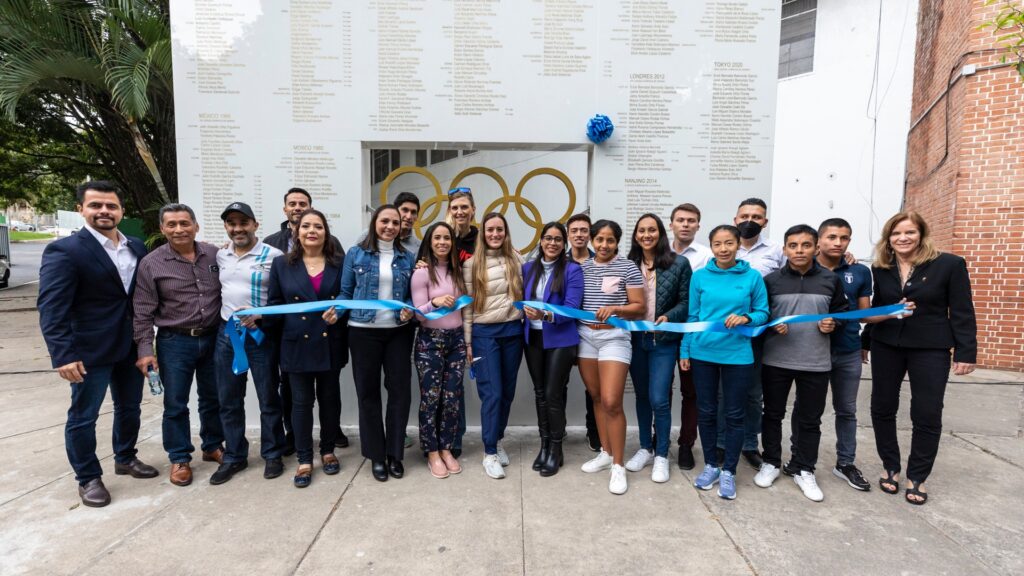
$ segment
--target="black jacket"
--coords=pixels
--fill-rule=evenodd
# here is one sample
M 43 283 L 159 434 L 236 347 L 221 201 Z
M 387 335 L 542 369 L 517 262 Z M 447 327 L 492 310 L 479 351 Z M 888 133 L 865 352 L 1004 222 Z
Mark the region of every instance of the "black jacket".
M 281 337 L 280 360 L 281 370 L 288 373 L 321 372 L 331 370 L 341 370 L 348 362 L 347 337 L 347 323 L 342 320 L 329 327 L 322 317 L 322 312 L 267 315 L 263 319 L 263 325 L 270 330 L 279 331 Z M 341 266 L 326 264 L 319 292 L 315 292 L 302 260 L 289 265 L 287 254 L 274 259 L 270 273 L 268 305 L 289 304 L 337 299 L 340 293 Z
M 839 277 L 815 261 L 806 273 L 801 274 L 788 264 L 766 276 L 765 281 L 772 319 L 793 315 L 811 315 L 839 313 L 849 311 L 849 303 Z M 763 364 L 794 370 L 818 372 L 828 372 L 831 368 L 831 337 L 822 333 L 815 322 L 789 324 L 787 333 L 783 335 L 771 330 L 765 332 Z M 845 321 L 836 319 L 836 332 L 844 329 Z
M 897 303 L 903 298 L 915 303 L 916 308 L 912 315 L 901 320 L 894 318 L 872 325 L 871 339 L 893 346 L 912 348 L 927 348 L 954 349 L 953 359 L 957 362 L 976 363 L 977 351 L 977 327 L 968 272 L 964 258 L 941 252 L 935 259 L 915 267 L 905 287 L 901 288 L 898 268 L 895 264 L 888 269 L 872 267 L 874 285 L 873 308 Z
M 54 368 L 80 360 L 87 368 L 135 359 L 132 322 L 132 300 L 135 284 L 134 274 L 127 293 L 118 272 L 107 253 L 88 230 L 83 227 L 78 233 L 52 242 L 44 249 L 40 270 L 38 305 L 41 330 L 49 351 Z M 127 245 L 141 262 L 147 252 L 144 242 L 136 237 L 127 237 Z
M 292 232 L 287 221 L 281 223 L 279 231 L 269 235 L 263 239 L 263 243 L 273 246 L 287 255 L 289 249 L 288 242 L 292 235 Z M 345 252 L 341 244 L 334 235 L 330 235 L 330 240 L 334 245 L 336 251 L 343 259 Z
M 689 289 L 692 272 L 688 259 L 676 254 L 674 263 L 667 269 L 656 269 L 655 298 L 655 319 L 662 316 L 666 316 L 668 322 L 686 322 L 688 318 Z M 676 342 L 682 339 L 682 334 L 669 332 L 655 332 L 658 342 Z

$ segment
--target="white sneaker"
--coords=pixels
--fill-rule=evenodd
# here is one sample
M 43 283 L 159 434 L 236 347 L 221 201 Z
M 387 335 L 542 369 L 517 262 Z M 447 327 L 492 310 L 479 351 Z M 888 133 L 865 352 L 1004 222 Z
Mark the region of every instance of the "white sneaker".
M 663 483 L 668 481 L 670 476 L 670 468 L 668 459 L 664 457 L 655 457 L 652 472 L 652 480 L 657 483 Z
M 645 449 L 641 448 L 635 454 L 625 465 L 626 469 L 632 472 L 636 472 L 640 471 L 651 463 L 654 459 L 653 453 Z
M 815 502 L 820 502 L 825 498 L 816 481 L 816 478 L 813 472 L 802 470 L 800 474 L 793 477 L 795 482 L 800 488 L 805 496 L 809 499 Z
M 771 487 L 776 479 L 780 476 L 780 470 L 770 463 L 764 462 L 754 478 L 754 483 L 758 486 L 764 488 Z
M 510 463 L 509 455 L 504 448 L 501 439 L 497 443 L 497 458 L 501 466 L 505 467 L 509 465 Z
M 581 470 L 586 473 L 595 473 L 606 469 L 613 465 L 613 457 L 602 449 L 597 456 L 586 462 L 581 466 Z
M 611 474 L 609 484 L 609 491 L 614 494 L 619 495 L 624 494 L 627 490 L 628 486 L 625 468 L 620 465 L 611 465 Z
M 505 472 L 498 459 L 498 455 L 487 455 L 483 460 L 483 466 L 486 474 L 493 479 L 501 479 L 505 477 Z

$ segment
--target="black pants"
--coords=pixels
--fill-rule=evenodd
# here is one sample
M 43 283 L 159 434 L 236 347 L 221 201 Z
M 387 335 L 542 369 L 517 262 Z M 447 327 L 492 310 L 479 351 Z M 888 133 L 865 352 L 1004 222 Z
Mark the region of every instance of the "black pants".
M 525 350 L 526 362 L 534 387 L 538 426 L 541 438 L 561 442 L 565 435 L 566 417 L 565 406 L 567 389 L 570 372 L 576 356 L 576 346 L 544 349 L 542 330 L 531 329 L 529 343 Z
M 338 424 L 340 412 L 340 370 L 331 370 L 323 372 L 287 373 L 287 381 L 292 393 L 292 407 L 291 418 L 298 462 L 304 464 L 313 462 L 312 432 L 313 426 L 313 406 L 315 401 L 319 408 L 320 436 L 320 454 L 333 454 L 338 431 Z
M 409 417 L 411 398 L 411 358 L 413 343 L 414 329 L 410 324 L 393 328 L 371 328 L 349 327 L 349 341 L 351 363 L 359 405 L 359 423 L 361 452 L 364 457 L 376 462 L 384 461 L 387 456 L 394 460 L 402 460 L 404 456 L 404 440 Z M 382 415 L 381 373 L 383 369 L 387 399 L 386 415 Z
M 794 381 L 796 382 L 796 407 L 792 417 L 796 422 L 798 433 L 795 451 L 790 461 L 797 470 L 814 472 L 817 459 L 821 433 L 821 417 L 825 409 L 828 387 L 829 372 L 814 372 L 775 367 L 765 364 L 761 371 L 764 407 L 762 422 L 763 461 L 782 468 L 782 421 L 785 416 L 789 393 Z
M 906 477 L 911 481 L 924 482 L 930 474 L 937 454 L 942 428 L 943 400 L 951 363 L 950 351 L 945 349 L 918 349 L 894 347 L 873 339 L 871 348 L 872 372 L 871 414 L 878 453 L 886 471 L 901 472 L 901 454 L 897 435 L 896 418 L 903 378 L 910 373 L 912 438 Z

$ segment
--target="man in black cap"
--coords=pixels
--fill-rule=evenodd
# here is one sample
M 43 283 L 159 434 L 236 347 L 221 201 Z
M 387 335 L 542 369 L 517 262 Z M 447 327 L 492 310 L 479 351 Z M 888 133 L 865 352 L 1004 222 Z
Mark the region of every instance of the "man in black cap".
M 235 375 L 233 368 L 234 351 L 228 334 L 236 328 L 231 316 L 238 310 L 266 305 L 271 264 L 281 251 L 258 240 L 257 233 L 259 225 L 250 206 L 239 201 L 229 205 L 220 215 L 231 244 L 217 253 L 221 291 L 221 329 L 216 342 L 215 356 L 220 416 L 225 438 L 225 450 L 222 463 L 210 479 L 211 484 L 223 484 L 247 466 L 249 443 L 245 436 L 245 420 L 244 401 L 247 385 L 247 372 Z M 277 341 L 268 336 L 260 343 L 243 333 L 244 345 L 260 408 L 261 432 L 260 453 L 265 461 L 264 477 L 268 479 L 280 476 L 283 471 L 282 455 L 285 447 L 281 401 L 275 378 Z M 243 328 L 257 328 L 261 320 L 255 316 L 243 316 L 240 320 Z

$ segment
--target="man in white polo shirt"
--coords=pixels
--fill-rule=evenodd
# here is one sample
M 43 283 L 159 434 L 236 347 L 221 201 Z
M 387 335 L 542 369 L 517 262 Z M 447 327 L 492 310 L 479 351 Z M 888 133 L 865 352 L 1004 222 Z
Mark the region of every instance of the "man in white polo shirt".
M 247 385 L 247 373 L 236 375 L 232 371 L 233 349 L 226 330 L 233 330 L 231 316 L 237 310 L 266 305 L 271 264 L 275 257 L 282 255 L 281 251 L 258 240 L 256 235 L 259 225 L 251 208 L 246 203 L 236 202 L 228 206 L 221 215 L 230 243 L 229 248 L 218 251 L 217 260 L 222 291 L 220 315 L 224 323 L 217 339 L 216 350 L 217 383 L 221 418 L 225 439 L 223 462 L 211 477 L 210 484 L 222 484 L 247 467 L 249 442 L 245 437 L 245 420 L 244 401 Z M 285 447 L 281 401 L 273 371 L 277 364 L 275 338 L 268 336 L 259 344 L 246 334 L 245 348 L 260 408 L 261 433 L 260 452 L 265 461 L 264 477 L 270 479 L 281 475 L 283 471 L 282 455 Z M 245 316 L 240 321 L 247 328 L 257 328 L 261 321 L 255 316 Z

